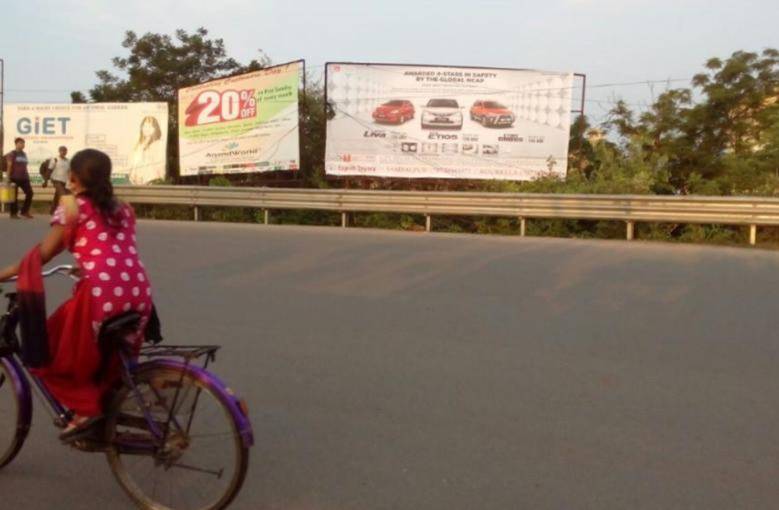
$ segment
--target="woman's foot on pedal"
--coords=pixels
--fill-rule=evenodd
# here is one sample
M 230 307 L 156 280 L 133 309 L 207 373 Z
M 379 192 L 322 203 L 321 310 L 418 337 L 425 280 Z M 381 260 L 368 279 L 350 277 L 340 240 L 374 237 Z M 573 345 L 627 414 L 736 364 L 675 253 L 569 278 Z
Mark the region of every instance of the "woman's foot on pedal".
M 59 438 L 62 442 L 69 443 L 74 441 L 92 436 L 95 431 L 95 426 L 103 420 L 102 416 L 89 417 L 75 416 L 59 436 Z

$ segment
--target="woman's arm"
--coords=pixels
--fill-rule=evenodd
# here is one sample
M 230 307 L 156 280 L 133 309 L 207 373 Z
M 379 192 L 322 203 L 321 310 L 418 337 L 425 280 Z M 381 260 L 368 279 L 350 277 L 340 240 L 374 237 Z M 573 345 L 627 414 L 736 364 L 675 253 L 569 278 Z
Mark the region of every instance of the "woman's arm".
M 46 264 L 64 249 L 64 236 L 65 228 L 60 225 L 54 225 L 49 231 L 47 235 L 43 240 L 40 245 L 42 265 Z M 19 263 L 8 265 L 0 271 L 0 282 L 17 275 L 19 270 Z
M 64 247 L 65 227 L 61 225 L 53 225 L 46 236 L 43 240 L 40 246 L 41 251 L 42 265 L 44 265 L 63 251 Z
M 19 264 L 14 264 L 7 266 L 0 271 L 0 283 L 18 274 Z

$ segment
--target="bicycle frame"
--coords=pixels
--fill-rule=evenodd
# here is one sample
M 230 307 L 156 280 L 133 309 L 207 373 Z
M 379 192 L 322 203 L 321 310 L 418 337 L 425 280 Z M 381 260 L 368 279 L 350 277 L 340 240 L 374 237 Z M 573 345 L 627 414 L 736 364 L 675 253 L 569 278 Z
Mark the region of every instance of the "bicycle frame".
M 73 413 L 62 405 L 51 393 L 40 378 L 31 373 L 19 357 L 18 350 L 19 344 L 15 333 L 18 322 L 17 314 L 16 293 L 10 293 L 5 295 L 9 299 L 8 308 L 2 318 L 3 329 L 0 333 L 3 337 L 2 340 L 14 351 L 0 359 L 7 363 L 15 379 L 16 387 L 21 388 L 20 402 L 22 402 L 22 406 L 30 406 L 29 414 L 31 415 L 31 390 L 30 381 L 33 382 L 40 395 L 40 399 L 51 411 L 55 417 L 55 425 L 63 429 L 73 417 Z
M 36 375 L 31 373 L 15 353 L 10 357 L 11 363 L 17 371 L 17 375 L 24 380 L 20 386 L 30 388 L 29 380 L 33 382 L 40 398 L 39 398 L 52 412 L 56 416 L 55 421 L 55 425 L 61 428 L 65 427 L 69 421 L 73 418 L 73 413 L 62 405 L 51 393 L 42 381 Z
M 17 400 L 19 403 L 19 415 L 17 419 L 17 433 L 21 438 L 26 438 L 31 425 L 32 415 L 32 400 L 31 389 L 28 381 L 25 377 L 21 364 L 12 356 L 0 357 L 0 364 L 5 366 L 12 379 L 12 386 L 17 389 Z

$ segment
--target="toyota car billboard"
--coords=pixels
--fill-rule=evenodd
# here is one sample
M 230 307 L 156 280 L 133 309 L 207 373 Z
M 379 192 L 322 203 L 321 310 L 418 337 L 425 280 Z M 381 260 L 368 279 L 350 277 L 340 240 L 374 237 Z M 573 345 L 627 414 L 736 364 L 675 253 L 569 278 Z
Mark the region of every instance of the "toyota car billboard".
M 573 73 L 477 68 L 375 64 L 329 63 L 326 67 L 326 89 L 328 102 L 335 115 L 327 123 L 326 169 L 328 174 L 414 178 L 445 178 L 530 180 L 544 174 L 566 175 L 570 123 Z

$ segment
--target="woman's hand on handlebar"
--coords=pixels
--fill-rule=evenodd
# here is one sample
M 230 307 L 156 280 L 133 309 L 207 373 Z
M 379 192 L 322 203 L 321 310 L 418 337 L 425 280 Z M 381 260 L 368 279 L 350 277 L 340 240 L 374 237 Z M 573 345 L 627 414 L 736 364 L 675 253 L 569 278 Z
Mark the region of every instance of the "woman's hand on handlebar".
M 0 283 L 9 281 L 17 275 L 19 267 L 18 264 L 12 264 L 0 270 Z

